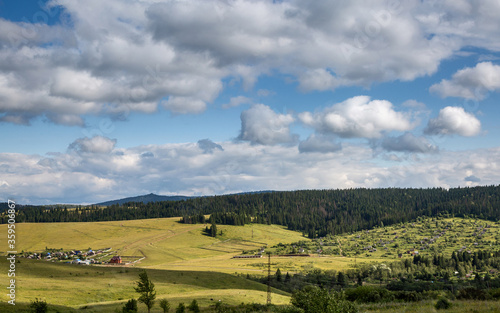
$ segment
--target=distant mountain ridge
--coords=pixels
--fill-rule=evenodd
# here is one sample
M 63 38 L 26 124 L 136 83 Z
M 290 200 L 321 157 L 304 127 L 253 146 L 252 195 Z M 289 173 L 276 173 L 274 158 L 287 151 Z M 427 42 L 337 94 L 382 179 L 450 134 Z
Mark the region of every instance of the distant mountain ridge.
M 157 195 L 153 193 L 149 193 L 151 194 L 137 196 L 114 200 L 107 201 L 95 204 L 95 205 L 100 206 L 110 206 L 115 204 L 119 204 L 119 205 L 130 202 L 138 202 L 147 203 L 151 202 L 172 201 L 176 201 L 185 200 L 193 197 L 185 196 L 169 196 Z
M 153 193 L 149 193 L 151 194 L 137 196 L 114 200 L 107 201 L 95 204 L 93 205 L 100 206 L 108 206 L 116 204 L 120 204 L 119 205 L 130 202 L 138 202 L 147 203 L 151 202 L 172 201 L 177 201 L 186 200 L 192 198 L 197 198 L 200 196 L 181 196 L 183 195 L 175 196 L 171 196 L 157 195 Z M 229 195 L 236 195 L 253 194 L 270 193 L 274 191 L 268 190 L 258 191 L 244 192 L 233 194 L 226 194 Z

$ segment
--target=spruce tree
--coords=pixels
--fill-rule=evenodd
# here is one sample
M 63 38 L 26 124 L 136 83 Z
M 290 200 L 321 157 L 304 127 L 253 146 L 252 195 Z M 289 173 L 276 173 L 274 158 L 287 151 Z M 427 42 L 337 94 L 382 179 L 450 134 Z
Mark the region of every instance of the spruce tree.
M 161 308 L 162 308 L 164 313 L 168 313 L 170 309 L 170 304 L 168 300 L 166 299 L 162 299 L 159 304 Z
M 214 221 L 213 220 L 211 227 L 211 235 L 212 237 L 216 237 L 217 235 L 217 227 Z
M 152 282 L 148 277 L 148 276 L 145 270 L 139 274 L 139 281 L 137 281 L 137 287 L 134 288 L 137 293 L 141 294 L 138 301 L 144 303 L 147 307 L 149 313 L 154 304 L 156 296 L 155 286 Z
M 275 275 L 277 281 L 280 282 L 282 281 L 282 274 L 279 268 L 278 268 Z
M 195 313 L 199 313 L 200 311 L 200 309 L 196 300 L 194 298 L 191 303 L 188 307 L 189 310 Z

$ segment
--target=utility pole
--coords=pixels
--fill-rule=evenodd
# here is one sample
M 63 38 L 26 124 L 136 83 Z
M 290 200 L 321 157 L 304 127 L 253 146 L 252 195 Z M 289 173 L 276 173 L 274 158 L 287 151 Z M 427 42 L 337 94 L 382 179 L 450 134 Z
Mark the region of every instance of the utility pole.
M 271 303 L 271 285 L 270 287 L 271 281 L 271 253 L 268 253 L 268 278 L 267 295 L 267 305 L 270 305 Z

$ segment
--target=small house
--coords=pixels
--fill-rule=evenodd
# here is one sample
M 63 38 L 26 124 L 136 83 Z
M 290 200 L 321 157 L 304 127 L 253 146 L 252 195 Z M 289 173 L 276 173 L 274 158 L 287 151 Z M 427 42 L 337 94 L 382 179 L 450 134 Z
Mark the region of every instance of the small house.
M 120 264 L 122 263 L 122 259 L 121 256 L 113 256 L 109 262 L 109 263 Z

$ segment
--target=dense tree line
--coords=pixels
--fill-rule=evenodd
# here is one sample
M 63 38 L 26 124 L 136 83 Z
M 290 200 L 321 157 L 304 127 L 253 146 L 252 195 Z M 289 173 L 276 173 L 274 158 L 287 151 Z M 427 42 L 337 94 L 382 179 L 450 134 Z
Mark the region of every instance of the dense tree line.
M 195 224 L 199 223 L 203 224 L 206 223 L 206 219 L 204 214 L 200 213 L 195 215 L 190 215 L 182 216 L 180 222 L 186 224 Z
M 243 225 L 250 222 L 256 223 L 285 225 L 291 230 L 301 231 L 310 238 L 322 237 L 328 234 L 338 234 L 372 228 L 373 226 L 387 225 L 413 220 L 420 216 L 450 215 L 459 217 L 470 216 L 497 221 L 500 215 L 500 186 L 485 186 L 470 188 L 453 188 L 448 190 L 440 188 L 424 189 L 404 189 L 398 188 L 372 189 L 312 190 L 231 195 L 193 198 L 181 201 L 172 201 L 141 203 L 130 202 L 119 205 L 113 205 L 105 208 L 93 206 L 70 209 L 64 207 L 34 206 L 18 206 L 17 222 L 86 222 L 171 217 L 179 216 L 184 217 L 183 222 L 201 222 L 200 216 L 211 214 L 217 224 Z M 6 217 L 3 213 L 0 218 L 0 223 L 6 223 Z

